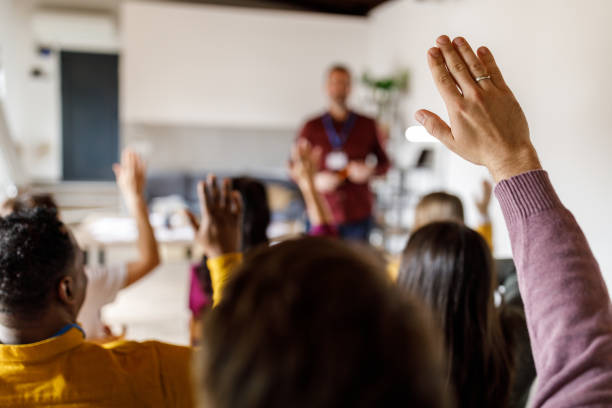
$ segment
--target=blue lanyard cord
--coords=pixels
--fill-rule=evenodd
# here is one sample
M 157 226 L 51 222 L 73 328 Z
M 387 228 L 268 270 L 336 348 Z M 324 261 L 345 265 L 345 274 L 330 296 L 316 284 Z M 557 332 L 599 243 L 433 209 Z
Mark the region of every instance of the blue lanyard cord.
M 68 324 L 61 329 L 54 335 L 51 337 L 58 337 L 66 333 L 71 329 L 73 328 L 77 328 L 82 334 L 85 339 L 86 336 L 84 331 L 78 324 L 74 323 L 72 324 Z
M 356 118 L 356 115 L 350 112 L 348 117 L 344 124 L 343 128 L 340 134 L 338 134 L 334 125 L 331 115 L 328 113 L 323 116 L 323 123 L 330 143 L 334 149 L 339 149 L 343 147 L 347 140 L 354 126 Z

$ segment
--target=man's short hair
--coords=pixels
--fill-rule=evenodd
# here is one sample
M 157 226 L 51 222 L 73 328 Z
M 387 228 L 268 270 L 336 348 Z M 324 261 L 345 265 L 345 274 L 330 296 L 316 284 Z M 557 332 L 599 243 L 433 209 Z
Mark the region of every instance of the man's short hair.
M 0 218 L 0 311 L 13 313 L 34 313 L 41 310 L 47 305 L 52 292 L 75 258 L 76 251 L 67 229 L 58 218 L 55 210 L 46 208 L 35 208 L 37 209 L 19 211 L 4 218 Z
M 256 250 L 249 255 L 225 290 L 220 304 L 205 316 L 203 336 L 203 377 L 201 386 L 206 399 L 218 408 L 343 407 L 405 406 L 444 407 L 446 398 L 442 383 L 444 376 L 440 368 L 441 344 L 435 337 L 427 312 L 417 301 L 402 294 L 389 279 L 383 267 L 362 253 L 338 241 L 315 238 L 303 238 Z
M 347 65 L 341 64 L 333 64 L 328 70 L 328 78 L 332 73 L 337 72 L 341 72 L 347 74 L 350 78 L 351 74 L 351 72 Z

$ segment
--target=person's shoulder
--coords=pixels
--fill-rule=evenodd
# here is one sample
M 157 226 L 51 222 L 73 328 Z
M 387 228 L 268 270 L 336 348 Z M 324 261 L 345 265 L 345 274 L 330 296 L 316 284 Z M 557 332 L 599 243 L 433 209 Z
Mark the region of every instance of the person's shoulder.
M 111 382 L 124 383 L 128 378 L 134 388 L 143 390 L 140 397 L 152 399 L 167 399 L 165 406 L 192 406 L 190 378 L 191 374 L 192 348 L 155 341 L 138 342 L 134 341 L 117 341 L 101 345 L 84 341 L 76 351 L 75 358 L 88 366 L 96 366 L 96 376 L 107 379 Z M 159 390 L 165 390 L 171 394 L 165 392 L 159 395 Z
M 101 347 L 114 353 L 121 354 L 127 354 L 152 353 L 173 354 L 189 356 L 192 350 L 190 347 L 175 345 L 158 341 L 148 341 L 142 342 L 121 340 L 101 345 Z
M 320 113 L 318 114 L 310 117 L 306 119 L 304 123 L 304 127 L 310 127 L 321 124 L 323 119 L 324 113 Z

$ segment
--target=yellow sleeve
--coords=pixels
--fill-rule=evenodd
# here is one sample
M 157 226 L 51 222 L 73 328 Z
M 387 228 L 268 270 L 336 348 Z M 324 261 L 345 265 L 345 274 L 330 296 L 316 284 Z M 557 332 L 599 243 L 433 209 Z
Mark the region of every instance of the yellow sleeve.
M 489 246 L 492 251 L 493 249 L 492 226 L 491 222 L 485 222 L 477 227 L 476 230 L 485 240 Z
M 208 270 L 209 268 L 212 283 L 213 293 L 213 307 L 217 305 L 221 299 L 223 290 L 231 276 L 233 271 L 242 263 L 243 257 L 241 253 L 232 253 L 219 256 L 219 257 L 208 259 L 207 264 Z

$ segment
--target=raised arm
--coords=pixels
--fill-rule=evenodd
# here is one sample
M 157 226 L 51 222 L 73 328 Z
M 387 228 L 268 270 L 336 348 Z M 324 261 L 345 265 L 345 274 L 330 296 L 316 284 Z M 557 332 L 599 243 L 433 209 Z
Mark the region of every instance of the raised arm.
M 539 378 L 535 407 L 609 406 L 612 402 L 612 317 L 609 297 L 597 263 L 580 228 L 571 214 L 562 205 L 540 164 L 536 152 L 531 143 L 526 119 L 519 105 L 504 80 L 490 51 L 483 47 L 475 54 L 464 39 L 458 38 L 451 42 L 443 35 L 428 53 L 428 61 L 435 82 L 448 110 L 451 126 L 427 110 L 419 110 L 414 117 L 451 150 L 470 161 L 487 167 L 498 184 L 496 190 L 509 230 L 529 327 L 531 342 Z
M 377 165 L 375 170 L 374 175 L 379 176 L 386 174 L 389 170 L 391 166 L 391 162 L 389 158 L 381 141 L 379 134 L 378 125 L 375 125 L 375 129 L 376 135 L 374 139 L 373 152 L 377 159 Z
M 203 249 L 208 259 L 207 265 L 210 271 L 213 290 L 213 305 L 218 304 L 222 297 L 222 293 L 226 283 L 231 277 L 232 272 L 242 263 L 241 244 L 241 238 L 243 207 L 242 199 L 238 191 L 232 191 L 230 179 L 225 179 L 220 190 L 215 175 L 209 175 L 207 182 L 201 181 L 198 185 L 198 192 L 201 215 L 201 221 L 198 221 L 194 215 L 188 212 L 189 219 L 195 231 L 195 240 Z
M 157 242 L 149 220 L 148 210 L 144 195 L 144 191 L 146 180 L 146 168 L 142 159 L 134 152 L 127 149 L 123 151 L 120 164 L 114 164 L 113 169 L 117 182 L 130 215 L 135 219 L 138 231 L 138 248 L 139 256 L 137 260 L 128 263 L 126 281 L 124 287 L 128 286 L 144 277 L 159 265 L 160 261 Z
M 289 170 L 292 178 L 299 187 L 305 202 L 308 218 L 312 227 L 311 231 L 322 231 L 331 233 L 326 235 L 333 235 L 333 227 L 335 224 L 331 212 L 327 203 L 315 187 L 315 177 L 321 157 L 321 149 L 312 147 L 308 141 L 304 139 L 299 139 L 293 149 L 291 160 L 289 166 Z

